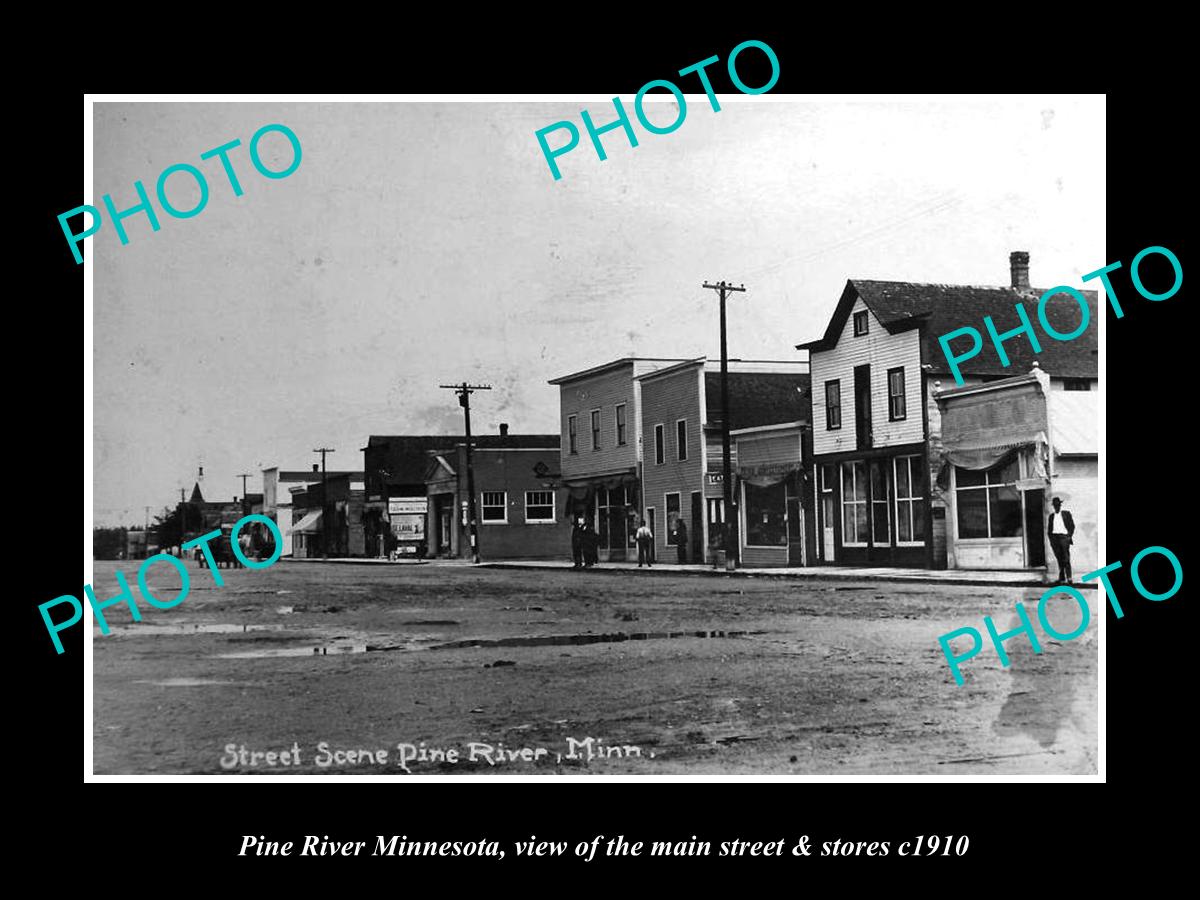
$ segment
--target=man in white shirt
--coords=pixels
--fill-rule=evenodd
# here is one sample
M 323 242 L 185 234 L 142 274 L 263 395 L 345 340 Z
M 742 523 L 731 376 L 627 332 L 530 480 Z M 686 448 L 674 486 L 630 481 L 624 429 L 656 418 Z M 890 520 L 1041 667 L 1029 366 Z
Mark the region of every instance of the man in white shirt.
M 636 541 L 638 548 L 638 568 L 642 567 L 644 561 L 647 568 L 652 567 L 651 560 L 652 559 L 651 550 L 653 539 L 653 534 L 647 525 L 645 519 L 642 519 L 640 526 L 636 532 Z
M 1075 526 L 1071 513 L 1063 508 L 1060 497 L 1053 497 L 1052 502 L 1054 511 L 1048 517 L 1047 529 L 1052 549 L 1059 567 L 1058 583 L 1070 584 L 1071 576 L 1070 550 Z

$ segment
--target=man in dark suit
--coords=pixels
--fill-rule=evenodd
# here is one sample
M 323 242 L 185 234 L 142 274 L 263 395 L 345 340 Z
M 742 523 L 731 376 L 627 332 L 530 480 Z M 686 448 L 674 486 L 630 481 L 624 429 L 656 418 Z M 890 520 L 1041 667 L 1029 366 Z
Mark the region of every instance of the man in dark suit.
M 1059 567 L 1059 575 L 1056 583 L 1070 583 L 1072 578 L 1070 558 L 1070 551 L 1075 525 L 1071 513 L 1062 507 L 1061 498 L 1053 497 L 1052 502 L 1054 511 L 1048 518 L 1047 530 L 1053 552 Z

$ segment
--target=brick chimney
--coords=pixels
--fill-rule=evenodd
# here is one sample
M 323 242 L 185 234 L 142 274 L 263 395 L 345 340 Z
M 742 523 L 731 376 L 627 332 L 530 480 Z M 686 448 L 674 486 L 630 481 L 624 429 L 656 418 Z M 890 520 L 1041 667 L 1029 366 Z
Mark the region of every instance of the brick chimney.
M 509 427 L 508 423 L 500 423 L 499 427 L 500 437 L 508 437 Z
M 313 462 L 312 467 L 312 472 L 316 473 L 317 472 L 319 471 L 319 465 Z
M 1029 253 L 1025 251 L 1015 251 L 1010 254 L 1011 287 L 1015 290 L 1025 292 L 1030 291 L 1029 270 Z

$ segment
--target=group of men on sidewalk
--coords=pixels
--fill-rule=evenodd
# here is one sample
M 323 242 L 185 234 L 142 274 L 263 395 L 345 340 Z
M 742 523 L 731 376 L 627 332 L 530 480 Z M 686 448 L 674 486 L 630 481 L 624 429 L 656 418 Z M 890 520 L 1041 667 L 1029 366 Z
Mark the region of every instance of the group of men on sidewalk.
M 571 539 L 574 568 L 590 568 L 598 563 L 599 536 L 583 518 L 577 518 L 573 526 Z M 651 567 L 654 561 L 654 535 L 643 517 L 640 521 L 635 536 L 638 552 L 638 567 Z M 678 563 L 687 564 L 687 530 L 683 520 L 678 520 L 673 535 L 673 541 L 677 547 Z

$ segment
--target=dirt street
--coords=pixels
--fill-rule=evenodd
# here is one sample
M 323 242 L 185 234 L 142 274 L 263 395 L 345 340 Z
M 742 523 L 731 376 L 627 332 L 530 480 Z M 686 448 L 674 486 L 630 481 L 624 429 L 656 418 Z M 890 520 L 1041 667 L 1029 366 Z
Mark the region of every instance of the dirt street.
M 94 633 L 94 767 L 95 773 L 412 774 L 933 774 L 1096 773 L 1097 669 L 1096 598 L 1091 595 L 1093 622 L 1081 638 L 1065 643 L 1042 638 L 1043 653 L 1035 656 L 1024 636 L 1008 641 L 1012 665 L 1004 669 L 990 646 L 964 666 L 966 685 L 957 687 L 936 638 L 990 614 L 1005 631 L 1018 623 L 1012 605 L 1020 598 L 1035 616 L 1037 589 L 569 571 L 504 571 L 456 565 L 354 565 L 282 562 L 266 570 L 222 570 L 223 588 L 189 562 L 193 593 L 169 611 L 142 604 L 143 622 L 132 624 L 124 606 L 108 609 L 113 634 Z M 136 585 L 136 562 L 97 563 L 93 584 L 99 599 L 116 594 L 115 569 Z M 175 595 L 179 581 L 168 565 L 152 570 L 149 585 L 164 600 Z M 1065 599 L 1050 614 L 1061 632 L 1074 629 L 1079 612 Z

